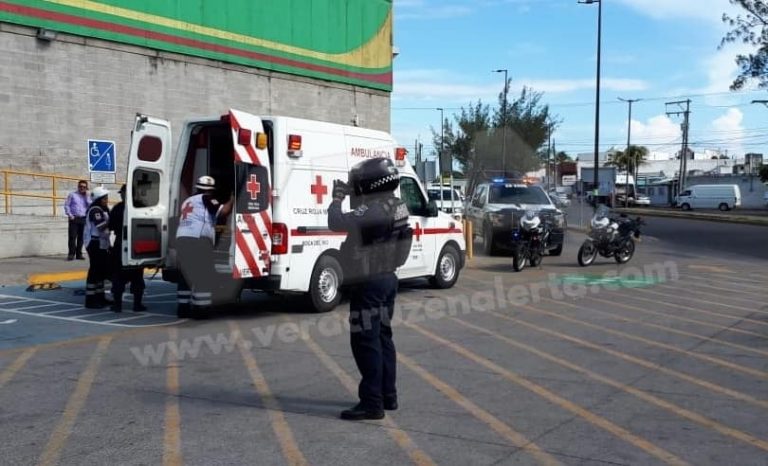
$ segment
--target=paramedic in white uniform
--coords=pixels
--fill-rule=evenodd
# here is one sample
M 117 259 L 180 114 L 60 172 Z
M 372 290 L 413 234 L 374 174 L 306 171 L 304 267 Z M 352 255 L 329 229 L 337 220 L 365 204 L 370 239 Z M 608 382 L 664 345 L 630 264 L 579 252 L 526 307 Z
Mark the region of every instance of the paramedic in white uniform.
M 215 238 L 215 226 L 221 219 L 225 219 L 233 209 L 234 197 L 224 204 L 219 203 L 213 196 L 215 189 L 215 179 L 209 176 L 200 176 L 195 186 L 196 194 L 186 199 L 182 204 L 176 236 L 176 246 L 178 266 L 181 273 L 178 284 L 178 317 L 204 317 L 213 303 L 212 291 L 215 280 L 213 253 Z

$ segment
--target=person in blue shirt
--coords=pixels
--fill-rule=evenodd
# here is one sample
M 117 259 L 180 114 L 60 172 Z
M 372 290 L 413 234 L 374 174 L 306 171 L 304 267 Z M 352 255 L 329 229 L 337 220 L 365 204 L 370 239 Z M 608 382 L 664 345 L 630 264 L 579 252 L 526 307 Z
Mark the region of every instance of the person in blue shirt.
M 68 220 L 68 251 L 67 260 L 71 261 L 75 259 L 84 260 L 82 251 L 83 247 L 83 238 L 86 221 L 86 214 L 90 204 L 88 197 L 88 182 L 85 180 L 79 180 L 77 190 L 68 194 L 64 204 L 64 210 Z

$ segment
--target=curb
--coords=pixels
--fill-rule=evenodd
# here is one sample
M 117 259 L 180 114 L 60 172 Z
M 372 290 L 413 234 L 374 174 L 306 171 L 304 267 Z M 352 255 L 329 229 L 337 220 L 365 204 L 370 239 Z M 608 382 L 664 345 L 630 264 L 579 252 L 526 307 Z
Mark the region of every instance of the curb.
M 729 223 L 746 224 L 762 226 L 768 226 L 768 217 L 730 215 L 723 215 L 704 213 L 688 213 L 672 211 L 660 211 L 649 209 L 634 209 L 616 208 L 616 212 L 623 212 L 629 214 L 641 215 L 653 217 L 684 218 L 683 219 L 706 221 L 712 221 L 724 223 Z
M 27 275 L 27 283 L 31 288 L 38 289 L 50 289 L 61 282 L 81 280 L 85 280 L 87 277 L 87 270 L 75 270 L 73 271 L 42 273 L 35 273 Z M 153 268 L 146 268 L 144 274 L 145 276 L 155 274 L 157 269 Z

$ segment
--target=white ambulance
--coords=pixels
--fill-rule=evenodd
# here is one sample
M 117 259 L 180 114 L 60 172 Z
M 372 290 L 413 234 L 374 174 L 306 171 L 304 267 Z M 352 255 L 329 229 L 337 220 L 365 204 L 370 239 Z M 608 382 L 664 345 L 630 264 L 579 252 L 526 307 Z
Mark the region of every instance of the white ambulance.
M 329 311 L 338 305 L 343 277 L 338 251 L 346 234 L 328 230 L 327 215 L 334 178 L 346 181 L 350 167 L 367 158 L 388 157 L 394 159 L 401 173 L 400 189 L 395 193 L 408 205 L 414 234 L 410 258 L 397 272 L 399 279 L 427 277 L 437 289 L 453 287 L 464 264 L 465 243 L 461 224 L 429 202 L 424 189 L 406 158 L 405 150 L 397 147 L 390 134 L 374 130 L 288 117 L 257 116 L 234 109 L 220 117 L 194 119 L 185 122 L 175 155 L 171 150 L 171 127 L 167 121 L 137 114 L 129 156 L 123 258 L 125 264 L 163 267 L 163 278 L 171 282 L 176 280 L 174 239 L 182 202 L 192 194 L 195 181 L 201 175 L 214 176 L 217 186 L 216 197 L 225 202 L 234 192 L 236 204 L 226 224 L 218 229 L 215 250 L 215 268 L 221 277 L 230 277 L 237 294 L 246 289 L 307 294 L 309 308 L 319 312 Z M 344 202 L 344 211 L 350 210 L 348 197 Z

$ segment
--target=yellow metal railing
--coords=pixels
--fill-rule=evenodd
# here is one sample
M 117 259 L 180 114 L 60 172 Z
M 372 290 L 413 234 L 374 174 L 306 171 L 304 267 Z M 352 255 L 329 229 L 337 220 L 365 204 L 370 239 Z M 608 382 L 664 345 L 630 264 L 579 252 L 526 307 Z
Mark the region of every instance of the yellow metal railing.
M 88 178 L 71 176 L 46 174 L 2 169 L 1 171 L 3 183 L 1 194 L 4 200 L 4 214 L 13 214 L 13 198 L 41 199 L 50 202 L 52 216 L 57 216 L 60 206 L 63 211 L 63 203 L 66 198 L 69 191 L 74 190 L 79 180 L 87 179 Z M 48 180 L 49 185 L 36 188 L 38 192 L 21 191 L 17 191 L 14 186 L 21 186 L 27 188 L 33 183 L 41 179 Z M 67 189 L 64 193 L 60 195 L 59 189 L 62 184 L 69 185 L 75 184 L 71 189 Z M 17 180 L 17 184 L 12 182 Z M 25 206 L 26 209 L 31 206 Z M 118 185 L 123 183 L 115 183 Z

